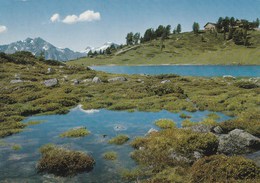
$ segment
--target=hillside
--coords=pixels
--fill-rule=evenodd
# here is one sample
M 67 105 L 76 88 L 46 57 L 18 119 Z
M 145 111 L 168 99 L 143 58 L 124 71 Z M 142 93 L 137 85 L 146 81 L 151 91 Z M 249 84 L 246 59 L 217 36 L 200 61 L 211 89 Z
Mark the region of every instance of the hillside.
M 251 47 L 246 47 L 242 45 L 236 45 L 232 40 L 226 41 L 223 40 L 223 34 L 218 33 L 217 37 L 214 33 L 203 33 L 196 35 L 191 32 L 170 35 L 170 37 L 163 42 L 165 47 L 161 52 L 160 47 L 160 40 L 158 39 L 142 44 L 139 46 L 131 46 L 135 48 L 125 46 L 123 49 L 127 51 L 118 50 L 114 52 L 109 56 L 103 55 L 92 58 L 81 58 L 81 59 L 68 62 L 68 64 L 75 65 L 106 65 L 110 64 L 123 65 L 135 65 L 158 64 L 238 64 L 247 65 L 260 64 L 260 31 L 249 31 Z

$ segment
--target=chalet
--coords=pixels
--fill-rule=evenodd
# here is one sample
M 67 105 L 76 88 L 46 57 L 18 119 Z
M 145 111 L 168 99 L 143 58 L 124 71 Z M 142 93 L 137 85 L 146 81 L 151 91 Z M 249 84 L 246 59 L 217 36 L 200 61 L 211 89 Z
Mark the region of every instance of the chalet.
M 216 24 L 214 23 L 209 22 L 204 26 L 204 30 L 207 31 L 212 31 L 216 30 Z

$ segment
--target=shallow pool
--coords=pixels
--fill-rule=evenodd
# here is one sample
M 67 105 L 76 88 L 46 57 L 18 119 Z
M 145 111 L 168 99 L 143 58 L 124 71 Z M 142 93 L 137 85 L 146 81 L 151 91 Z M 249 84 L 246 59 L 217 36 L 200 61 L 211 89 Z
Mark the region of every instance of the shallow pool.
M 127 134 L 132 139 L 136 136 L 143 136 L 151 128 L 155 128 L 154 121 L 161 118 L 169 118 L 175 121 L 179 128 L 183 119 L 179 117 L 180 113 L 171 113 L 165 110 L 158 112 L 135 112 L 100 110 L 95 110 L 85 111 L 79 107 L 72 109 L 67 115 L 57 115 L 35 116 L 27 118 L 24 122 L 36 120 L 42 120 L 46 122 L 28 127 L 23 132 L 3 139 L 0 145 L 0 181 L 17 182 L 78 182 L 123 182 L 120 178 L 120 171 L 124 168 L 131 168 L 135 166 L 135 162 L 131 159 L 129 154 L 133 150 L 127 143 L 121 146 L 113 145 L 107 143 L 110 138 L 114 137 L 118 134 Z M 71 178 L 63 178 L 50 175 L 37 174 L 35 167 L 40 156 L 38 150 L 43 144 L 52 143 L 61 145 L 70 149 L 83 151 L 92 155 L 97 162 L 92 172 L 84 173 Z M 70 138 L 60 138 L 59 134 L 67 130 L 79 126 L 85 126 L 91 131 L 91 135 L 81 138 L 72 139 Z M 194 113 L 184 112 L 192 117 L 191 121 L 201 121 L 210 111 L 199 111 Z M 110 150 L 117 151 L 119 158 L 115 161 L 107 161 L 102 158 L 103 153 Z M 222 121 L 231 118 L 220 113 L 216 113 L 221 117 L 218 121 Z M 11 148 L 15 144 L 19 144 L 22 148 L 16 151 Z M 107 137 L 103 138 L 104 133 Z

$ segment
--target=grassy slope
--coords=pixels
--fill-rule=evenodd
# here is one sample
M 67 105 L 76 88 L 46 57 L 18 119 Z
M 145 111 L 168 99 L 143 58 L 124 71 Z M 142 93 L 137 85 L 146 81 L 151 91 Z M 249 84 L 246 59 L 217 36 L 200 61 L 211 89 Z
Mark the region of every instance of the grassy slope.
M 208 33 L 204 33 L 197 36 L 192 33 L 186 33 L 171 35 L 169 39 L 165 40 L 164 44 L 165 48 L 160 52 L 160 40 L 155 40 L 151 42 L 143 44 L 139 47 L 121 54 L 117 55 L 113 54 L 110 56 L 99 56 L 95 58 L 84 58 L 77 60 L 68 62 L 68 64 L 75 65 L 105 65 L 109 64 L 124 65 L 132 65 L 165 64 L 244 64 L 242 65 L 251 64 L 260 64 L 260 32 L 254 31 L 249 33 L 252 37 L 250 41 L 254 44 L 251 49 L 243 46 L 235 45 L 232 40 L 230 41 L 223 41 L 223 34 L 218 34 L 217 39 L 214 34 Z M 205 39 L 205 42 L 202 41 L 202 34 Z

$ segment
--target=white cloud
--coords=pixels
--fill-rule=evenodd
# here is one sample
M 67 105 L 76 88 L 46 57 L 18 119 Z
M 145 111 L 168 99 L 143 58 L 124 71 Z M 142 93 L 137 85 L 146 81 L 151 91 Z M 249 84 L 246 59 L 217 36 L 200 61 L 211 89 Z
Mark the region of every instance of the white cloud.
M 71 14 L 73 15 L 68 15 L 61 21 L 60 17 L 61 16 L 57 13 L 56 13 L 50 18 L 51 22 L 58 22 L 60 21 L 64 23 L 67 24 L 74 24 L 80 22 L 87 22 L 96 21 L 101 19 L 101 16 L 99 12 L 95 12 L 92 10 L 86 10 L 86 11 L 80 14 L 81 15 L 77 15 Z
M 95 12 L 91 10 L 88 10 L 80 14 L 78 20 L 81 21 L 89 21 L 89 22 L 91 21 L 100 20 L 101 17 L 99 12 Z
M 6 30 L 8 30 L 6 26 L 2 25 L 0 25 L 0 34 L 6 32 L 8 31 Z
M 53 14 L 51 18 L 50 17 L 51 22 L 59 22 L 60 20 L 60 15 L 58 13 L 54 13 L 56 14 Z
M 75 15 L 69 15 L 67 16 L 66 16 L 64 20 L 61 22 L 68 24 L 72 24 L 78 22 L 78 17 Z

